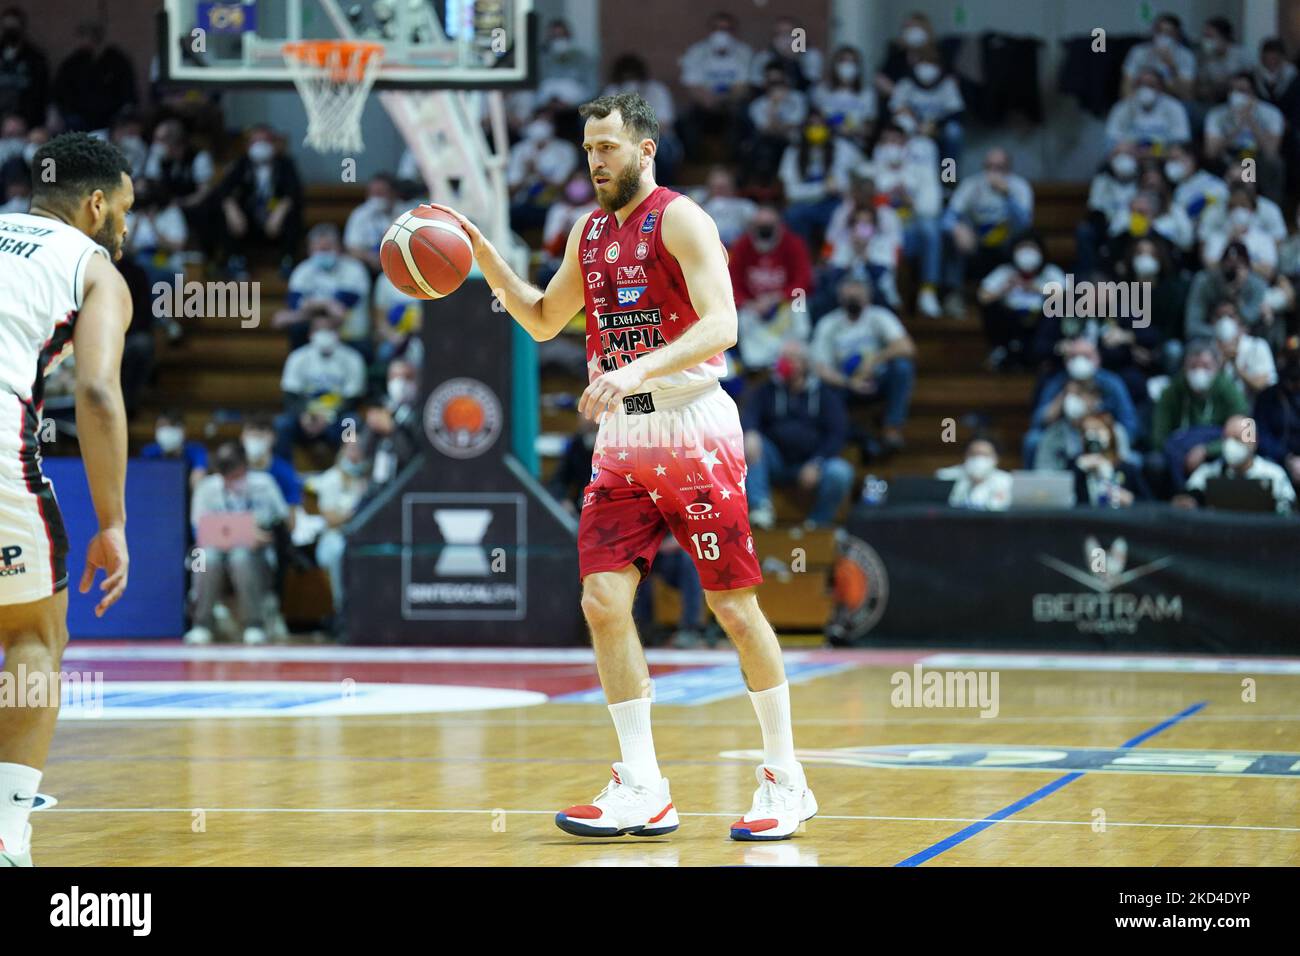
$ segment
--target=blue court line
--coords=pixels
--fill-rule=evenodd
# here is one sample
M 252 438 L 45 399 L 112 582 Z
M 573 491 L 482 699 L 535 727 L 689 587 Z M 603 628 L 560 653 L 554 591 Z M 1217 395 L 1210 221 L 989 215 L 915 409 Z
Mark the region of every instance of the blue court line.
M 1084 775 L 1086 771 L 1075 771 L 1061 777 L 1002 809 L 897 863 L 897 867 L 913 867 L 918 866 L 960 844 L 1001 821 L 1040 801 Z M 1146 730 L 1120 745 L 1121 749 L 1135 747 L 1181 721 L 1195 714 L 1206 706 L 1209 702 L 1200 702 L 1189 707 L 1172 717 Z

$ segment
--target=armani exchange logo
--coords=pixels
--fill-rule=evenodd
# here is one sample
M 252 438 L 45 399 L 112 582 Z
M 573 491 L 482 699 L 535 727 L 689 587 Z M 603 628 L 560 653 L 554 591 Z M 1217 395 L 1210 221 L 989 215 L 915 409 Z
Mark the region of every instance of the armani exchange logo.
M 1173 564 L 1173 558 L 1167 556 L 1126 571 L 1128 548 L 1125 538 L 1116 538 L 1109 549 L 1103 549 L 1096 537 L 1090 536 L 1084 542 L 1084 566 L 1080 568 L 1047 554 L 1038 555 L 1040 562 L 1089 590 L 1077 593 L 1040 593 L 1033 596 L 1033 618 L 1037 623 L 1073 623 L 1080 633 L 1111 634 L 1135 634 L 1143 621 L 1182 621 L 1182 595 L 1154 594 L 1137 595 L 1120 589 Z

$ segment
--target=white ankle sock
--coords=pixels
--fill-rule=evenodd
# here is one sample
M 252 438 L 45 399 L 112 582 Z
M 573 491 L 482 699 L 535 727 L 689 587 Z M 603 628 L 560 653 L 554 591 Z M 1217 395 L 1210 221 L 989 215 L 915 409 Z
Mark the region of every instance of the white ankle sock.
M 27 824 L 42 777 L 42 772 L 31 767 L 12 763 L 0 763 L 0 839 L 9 853 L 22 853 L 25 849 Z M 14 799 L 20 800 L 20 804 L 15 804 Z
M 657 783 L 662 775 L 658 766 L 653 741 L 650 714 L 652 701 L 648 698 L 637 698 L 632 700 L 608 705 L 618 737 L 622 755 L 622 762 L 630 766 L 641 780 L 649 784 Z
M 764 763 L 794 772 L 798 766 L 794 751 L 788 681 L 777 686 L 763 691 L 749 693 L 762 730 L 764 755 Z

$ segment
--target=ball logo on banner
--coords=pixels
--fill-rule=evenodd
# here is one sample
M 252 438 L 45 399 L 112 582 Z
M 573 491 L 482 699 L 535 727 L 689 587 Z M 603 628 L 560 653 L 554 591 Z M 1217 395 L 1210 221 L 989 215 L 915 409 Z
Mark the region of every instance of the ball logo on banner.
M 851 640 L 864 636 L 876 625 L 884 614 L 889 592 L 888 576 L 883 562 L 875 550 L 859 538 L 846 534 L 839 544 L 839 552 L 832 573 L 835 606 L 829 628 L 830 633 L 837 638 Z
M 449 457 L 464 459 L 477 457 L 492 447 L 502 430 L 503 418 L 501 403 L 493 391 L 481 381 L 471 378 L 457 378 L 446 381 L 433 390 L 426 403 L 423 419 L 426 436 L 436 449 Z

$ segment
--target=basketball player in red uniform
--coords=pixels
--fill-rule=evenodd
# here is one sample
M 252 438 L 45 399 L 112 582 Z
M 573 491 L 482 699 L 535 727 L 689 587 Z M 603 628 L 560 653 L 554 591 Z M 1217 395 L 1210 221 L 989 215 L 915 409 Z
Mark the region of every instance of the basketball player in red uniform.
M 818 808 L 793 748 L 789 695 L 779 643 L 758 605 L 755 588 L 762 580 L 748 521 L 743 435 L 735 403 L 718 385 L 725 370 L 724 352 L 736 342 L 737 319 L 724 248 L 713 220 L 690 199 L 654 183 L 658 125 L 653 109 L 636 93 L 597 98 L 579 109 L 586 122 L 583 143 L 600 208 L 577 221 L 569 237 L 562 265 L 543 292 L 520 278 L 474 226 L 456 214 L 470 237 L 479 267 L 507 310 L 537 341 L 553 339 L 580 309 L 586 308 L 589 385 L 579 402 L 579 412 L 601 422 L 578 529 L 583 612 L 591 631 L 598 669 L 622 751 L 611 781 L 590 804 L 570 807 L 556 815 L 557 826 L 579 836 L 659 835 L 678 829 L 678 815 L 658 765 L 651 732 L 651 681 L 632 615 L 633 598 L 667 530 L 696 562 L 709 607 L 738 650 L 740 665 L 763 732 L 764 757 L 751 810 L 730 827 L 733 840 L 776 840 L 790 837 Z

